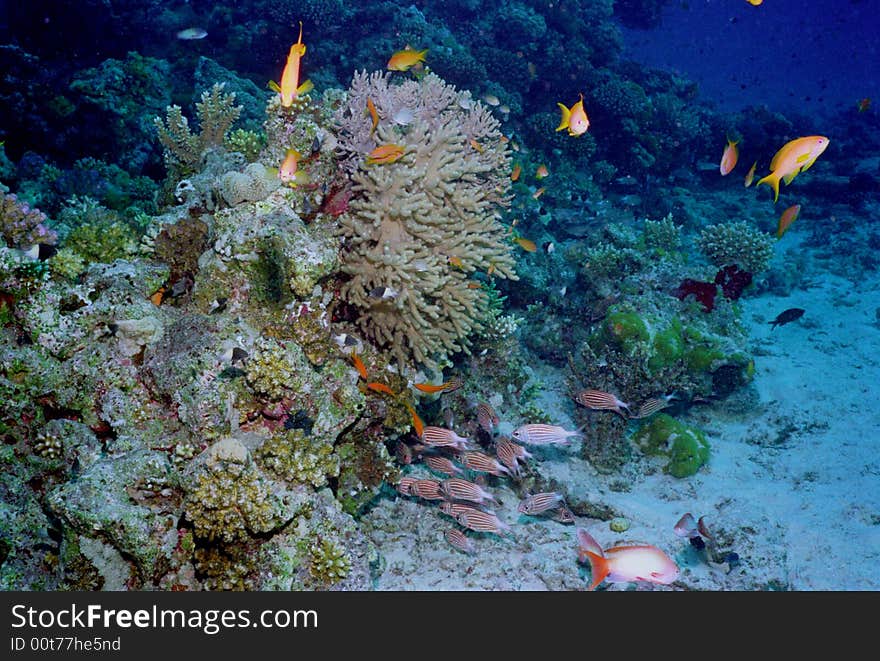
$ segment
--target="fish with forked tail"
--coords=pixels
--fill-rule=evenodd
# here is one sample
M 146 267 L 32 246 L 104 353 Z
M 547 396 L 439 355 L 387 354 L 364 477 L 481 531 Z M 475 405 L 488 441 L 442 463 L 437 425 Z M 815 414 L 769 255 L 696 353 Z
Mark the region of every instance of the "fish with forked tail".
M 773 327 L 774 330 L 777 325 L 783 325 L 799 319 L 805 313 L 805 309 L 795 308 L 785 310 L 781 313 L 773 320 L 769 322 Z

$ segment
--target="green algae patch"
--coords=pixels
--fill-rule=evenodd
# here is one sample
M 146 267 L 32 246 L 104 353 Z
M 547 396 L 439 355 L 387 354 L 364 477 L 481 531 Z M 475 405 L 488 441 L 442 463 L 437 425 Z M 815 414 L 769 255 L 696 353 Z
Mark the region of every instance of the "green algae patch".
M 702 430 L 685 424 L 666 414 L 661 413 L 639 429 L 632 438 L 635 443 L 645 454 L 653 456 L 664 456 L 670 458 L 664 470 L 675 477 L 682 478 L 693 475 L 708 462 L 710 453 L 709 444 Z
M 657 372 L 680 361 L 684 355 L 685 347 L 681 324 L 678 320 L 673 320 L 672 324 L 667 328 L 655 334 L 652 342 L 653 354 L 648 361 L 648 368 L 653 372 Z

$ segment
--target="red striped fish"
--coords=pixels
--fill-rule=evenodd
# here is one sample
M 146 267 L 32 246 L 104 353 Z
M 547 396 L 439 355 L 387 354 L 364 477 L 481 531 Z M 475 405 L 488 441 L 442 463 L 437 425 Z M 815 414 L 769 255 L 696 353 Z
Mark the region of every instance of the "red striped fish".
M 440 511 L 449 516 L 455 519 L 457 519 L 459 515 L 463 514 L 475 508 L 470 505 L 445 501 L 439 505 Z M 487 513 L 494 514 L 493 510 L 486 509 Z
M 496 515 L 492 512 L 484 511 L 470 506 L 462 505 L 457 505 L 453 503 L 444 503 L 440 506 L 442 511 L 445 505 L 449 505 L 447 514 L 454 517 L 457 522 L 466 528 L 479 532 L 489 532 L 497 534 L 501 534 L 504 532 L 511 532 L 510 526 L 500 521 Z
M 541 492 L 543 493 L 532 494 L 523 499 L 518 506 L 518 511 L 528 515 L 537 515 L 555 509 L 562 503 L 564 499 L 563 495 L 557 492 Z
M 468 555 L 473 555 L 476 551 L 476 550 L 471 539 L 466 536 L 467 535 L 457 528 L 453 528 L 445 531 L 445 538 L 449 544 L 458 550 Z
M 398 442 L 395 449 L 395 455 L 398 462 L 403 465 L 408 465 L 412 463 L 413 456 L 412 449 L 404 443 Z
M 588 408 L 595 410 L 608 410 L 615 411 L 626 419 L 630 413 L 629 404 L 623 402 L 614 395 L 603 391 L 592 389 L 585 389 L 578 393 L 575 397 L 576 402 Z M 621 409 L 626 409 L 628 415 L 625 415 Z
M 432 426 L 426 426 L 423 431 L 421 439 L 425 444 L 435 447 L 454 447 L 459 450 L 465 450 L 468 439 L 458 436 L 453 430 Z
M 500 463 L 506 467 L 514 477 L 519 477 L 520 473 L 520 467 L 518 461 L 519 457 L 517 448 L 524 451 L 524 449 L 511 441 L 506 437 L 499 437 L 496 442 L 496 455 Z
M 397 488 L 398 492 L 404 495 L 408 496 L 415 495 L 411 492 L 411 488 L 417 479 L 410 477 L 405 476 L 400 478 Z
M 450 476 L 461 474 L 463 471 L 447 458 L 435 455 L 425 456 L 424 460 L 430 469 L 436 472 Z
M 487 433 L 491 435 L 493 433 L 495 426 L 499 425 L 500 420 L 499 416 L 495 413 L 494 409 L 487 403 L 482 402 L 477 405 L 477 421 L 480 427 Z
M 496 500 L 491 494 L 482 489 L 479 485 L 460 478 L 449 478 L 442 482 L 440 488 L 440 494 L 448 500 L 462 500 L 474 502 L 481 504 L 488 500 Z
M 481 452 L 473 451 L 463 453 L 456 459 L 467 468 L 474 471 L 488 473 L 499 476 L 502 475 L 510 475 L 510 470 L 498 462 L 498 460 Z
M 646 418 L 661 410 L 665 409 L 671 405 L 671 401 L 675 398 L 674 394 L 649 399 L 640 405 L 633 418 Z
M 538 423 L 522 425 L 511 434 L 513 438 L 523 443 L 533 445 L 570 444 L 569 437 L 581 435 L 578 431 L 567 431 L 562 427 Z
M 443 497 L 440 493 L 440 489 L 441 483 L 437 481 L 428 479 L 416 479 L 409 487 L 410 494 L 417 497 L 428 500 L 443 500 Z

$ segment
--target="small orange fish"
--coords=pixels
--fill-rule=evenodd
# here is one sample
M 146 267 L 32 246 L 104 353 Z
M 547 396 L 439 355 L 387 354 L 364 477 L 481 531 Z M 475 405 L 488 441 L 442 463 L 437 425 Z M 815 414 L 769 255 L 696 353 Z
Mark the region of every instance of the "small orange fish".
M 462 269 L 465 267 L 461 258 L 456 256 L 448 256 L 448 260 L 451 265 L 457 268 Z
M 511 181 L 515 182 L 519 179 L 521 172 L 521 165 L 517 163 L 514 167 L 510 175 Z
M 491 263 L 487 270 L 487 274 L 488 276 L 492 276 L 496 269 L 495 265 Z
M 159 287 L 159 289 L 149 297 L 150 301 L 156 306 L 160 306 L 164 298 L 167 289 L 164 285 Z
M 418 415 L 414 407 L 404 400 L 403 403 L 410 413 L 412 418 L 412 423 L 418 437 L 421 438 L 424 432 L 424 423 Z
M 520 247 L 528 252 L 532 253 L 536 252 L 537 248 L 536 244 L 532 241 L 528 239 L 520 237 L 516 237 L 515 241 Z
M 368 154 L 366 161 L 366 165 L 381 164 L 388 164 L 393 163 L 400 159 L 404 154 L 405 146 L 400 144 L 388 143 L 377 147 Z
M 281 96 L 281 103 L 282 107 L 290 107 L 298 95 L 300 68 L 300 60 L 306 51 L 306 46 L 302 42 L 302 23 L 300 20 L 299 24 L 300 28 L 298 41 L 291 46 L 285 66 L 282 73 L 281 82 L 278 90 Z
M 801 205 L 797 204 L 789 207 L 783 212 L 779 220 L 777 232 L 776 234 L 777 238 L 781 238 L 788 228 L 797 218 L 801 209 Z
M 397 51 L 392 55 L 387 64 L 387 69 L 397 71 L 405 71 L 418 64 L 425 61 L 425 57 L 429 49 L 418 51 L 413 49 L 407 45 L 403 50 Z
M 549 171 L 546 165 L 542 164 L 538 166 L 535 175 L 536 179 L 541 180 L 549 175 Z
M 415 388 L 423 392 L 432 394 L 440 392 L 449 392 L 456 389 L 461 385 L 461 379 L 454 378 L 444 383 L 437 385 L 425 383 L 418 383 L 412 384 Z
M 378 382 L 370 382 L 366 384 L 366 387 L 377 392 L 394 396 L 397 395 L 391 389 L 388 385 Z
M 366 367 L 361 358 L 357 354 L 354 350 L 351 355 L 351 359 L 359 374 L 362 379 L 367 380 L 367 371 Z
M 866 97 L 859 101 L 857 105 L 858 112 L 864 112 L 870 108 L 871 102 L 870 98 Z
M 379 121 L 379 118 L 377 110 L 372 100 L 368 97 L 366 101 L 367 110 L 371 118 L 372 124 L 370 135 L 371 133 L 371 136 L 376 129 Z
M 531 196 L 533 200 L 536 200 L 542 196 L 546 189 L 543 187 L 537 189 Z
M 298 165 L 302 155 L 295 148 L 289 148 L 278 170 L 278 176 L 282 182 L 294 186 L 303 183 L 307 183 L 308 178 L 304 171 L 299 170 Z
M 739 141 L 733 141 L 728 138 L 727 141 L 727 145 L 724 149 L 719 168 L 722 176 L 725 176 L 731 172 L 737 164 L 738 156 L 738 150 L 737 145 Z
M 744 185 L 747 189 L 751 185 L 753 181 L 757 163 L 757 161 L 755 161 L 746 175 L 744 179 Z
M 560 109 L 562 114 L 559 126 L 556 129 L 556 131 L 567 129 L 570 136 L 580 136 L 588 130 L 590 123 L 583 105 L 583 94 L 580 94 L 580 100 L 570 108 L 561 103 L 556 103 Z
M 469 141 L 470 146 L 476 151 L 479 153 L 484 153 L 484 148 L 474 139 L 472 137 Z
M 482 288 L 482 284 L 480 282 L 471 280 L 467 284 L 467 288 L 470 289 L 480 289 Z

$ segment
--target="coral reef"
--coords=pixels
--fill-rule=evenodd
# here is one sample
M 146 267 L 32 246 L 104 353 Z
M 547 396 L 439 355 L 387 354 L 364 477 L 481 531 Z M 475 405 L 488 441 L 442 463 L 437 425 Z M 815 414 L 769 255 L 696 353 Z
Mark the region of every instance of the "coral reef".
M 753 228 L 743 221 L 710 225 L 702 230 L 697 242 L 699 249 L 713 265 L 721 267 L 735 264 L 752 273 L 760 273 L 768 268 L 776 239 Z
M 698 428 L 685 424 L 666 414 L 660 413 L 645 424 L 634 434 L 633 440 L 640 449 L 648 455 L 668 457 L 669 461 L 664 468 L 666 472 L 678 478 L 693 476 L 709 459 L 709 444 L 703 432 Z
M 485 106 L 430 74 L 418 81 L 408 80 L 395 85 L 388 74 L 356 73 L 346 101 L 335 116 L 343 165 L 352 175 L 354 193 L 347 212 L 339 217 L 340 231 L 346 242 L 342 270 L 350 277 L 341 290 L 342 297 L 359 311 L 358 323 L 362 331 L 375 342 L 390 349 L 401 364 L 419 363 L 435 365 L 451 353 L 468 348 L 470 333 L 481 325 L 486 299 L 480 288 L 468 288 L 468 274 L 488 270 L 500 277 L 515 278 L 510 244 L 494 215 L 507 201 L 509 156 L 497 123 Z M 378 145 L 401 144 L 404 155 L 394 163 L 369 166 L 365 159 Z M 367 98 L 376 106 L 379 120 L 374 131 L 365 113 Z M 396 292 L 390 300 L 371 294 L 377 288 L 388 288 Z

